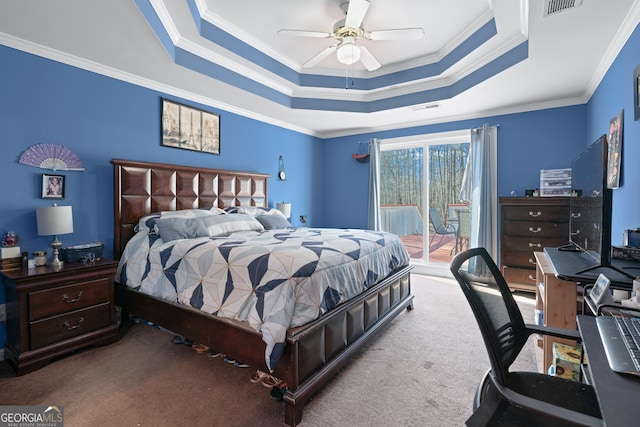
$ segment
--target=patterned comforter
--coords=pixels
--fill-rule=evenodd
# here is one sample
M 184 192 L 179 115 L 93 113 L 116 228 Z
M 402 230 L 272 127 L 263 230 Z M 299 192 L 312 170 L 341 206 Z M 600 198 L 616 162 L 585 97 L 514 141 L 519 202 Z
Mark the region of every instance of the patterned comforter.
M 201 237 L 164 242 L 157 234 L 142 232 L 136 234 L 127 245 L 118 268 L 119 282 L 144 293 L 197 308 L 213 315 L 247 322 L 261 334 L 266 346 L 265 360 L 270 370 L 275 369 L 284 349 L 287 329 L 313 321 L 341 303 L 359 294 L 396 269 L 409 263 L 409 257 L 400 239 L 395 235 L 382 232 L 348 229 L 287 228 L 261 231 L 243 231 L 220 237 Z

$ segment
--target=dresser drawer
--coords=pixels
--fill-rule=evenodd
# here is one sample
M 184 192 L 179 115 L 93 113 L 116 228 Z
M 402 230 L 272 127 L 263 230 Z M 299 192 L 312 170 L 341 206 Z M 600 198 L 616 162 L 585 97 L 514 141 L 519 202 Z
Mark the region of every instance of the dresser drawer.
M 568 223 L 537 222 L 533 221 L 509 221 L 502 224 L 503 227 L 502 232 L 504 236 L 515 236 L 543 238 L 550 237 L 558 238 L 560 236 L 565 236 L 568 240 L 569 232 L 569 227 Z
M 48 318 L 31 322 L 30 325 L 31 349 L 35 349 L 99 329 L 110 325 L 113 317 L 111 311 L 113 309 L 110 302 L 106 302 L 101 304 Z
M 567 222 L 569 218 L 569 210 L 567 206 L 546 206 L 535 205 L 533 206 L 503 206 L 502 209 L 503 221 L 536 221 Z
M 530 237 L 517 237 L 505 236 L 502 241 L 503 250 L 508 251 L 541 251 L 546 247 L 559 247 L 568 244 L 568 238 L 556 237 L 543 237 L 535 235 Z
M 534 255 L 534 250 L 526 252 L 516 251 L 503 252 L 503 259 L 501 264 L 504 266 L 513 267 L 529 268 L 534 269 L 536 266 L 536 261 Z
M 525 284 L 530 285 L 535 289 L 536 281 L 536 270 L 534 269 L 515 268 L 504 266 L 503 269 L 503 275 L 507 283 L 521 283 Z
M 29 292 L 29 320 L 34 320 L 69 311 L 109 301 L 111 293 L 109 278 L 101 278 L 91 281 L 79 282 L 71 285 L 58 287 L 41 291 Z

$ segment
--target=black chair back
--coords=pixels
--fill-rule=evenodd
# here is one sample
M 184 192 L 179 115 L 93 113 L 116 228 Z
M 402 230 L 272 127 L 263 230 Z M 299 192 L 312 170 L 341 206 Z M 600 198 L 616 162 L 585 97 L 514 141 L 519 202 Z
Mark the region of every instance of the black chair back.
M 470 305 L 480 329 L 489 355 L 493 373 L 499 383 L 504 385 L 509 368 L 527 341 L 529 335 L 525 326 L 521 313 L 506 282 L 499 269 L 485 248 L 472 248 L 456 255 L 450 265 L 450 269 L 461 288 Z

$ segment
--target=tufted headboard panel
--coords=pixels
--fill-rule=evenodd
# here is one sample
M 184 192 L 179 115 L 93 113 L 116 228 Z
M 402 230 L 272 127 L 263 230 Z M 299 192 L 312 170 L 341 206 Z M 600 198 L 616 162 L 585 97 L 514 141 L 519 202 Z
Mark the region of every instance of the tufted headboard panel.
M 201 168 L 157 163 L 113 159 L 115 185 L 114 190 L 115 223 L 114 228 L 114 258 L 119 258 L 127 242 L 134 235 L 134 228 L 140 217 L 155 212 L 171 210 L 192 209 L 212 207 L 246 206 L 267 207 L 268 199 L 267 185 L 269 174 Z

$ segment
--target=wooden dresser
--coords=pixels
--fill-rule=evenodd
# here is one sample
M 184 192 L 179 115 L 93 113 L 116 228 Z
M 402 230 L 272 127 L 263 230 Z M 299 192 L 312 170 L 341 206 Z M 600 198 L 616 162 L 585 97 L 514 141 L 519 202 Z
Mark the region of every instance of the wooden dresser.
M 117 261 L 102 259 L 90 264 L 77 263 L 66 263 L 59 269 L 45 266 L 28 269 L 21 269 L 0 271 L 0 276 L 5 287 L 7 308 L 5 355 L 6 361 L 21 375 L 44 366 L 53 358 L 89 345 L 110 343 L 118 338 L 118 332 L 115 320 L 114 291 L 114 279 L 117 266 Z
M 500 197 L 500 264 L 502 273 L 512 290 L 536 292 L 536 263 L 534 252 L 540 251 L 545 247 L 558 247 L 568 243 L 569 231 L 569 198 L 565 197 Z

